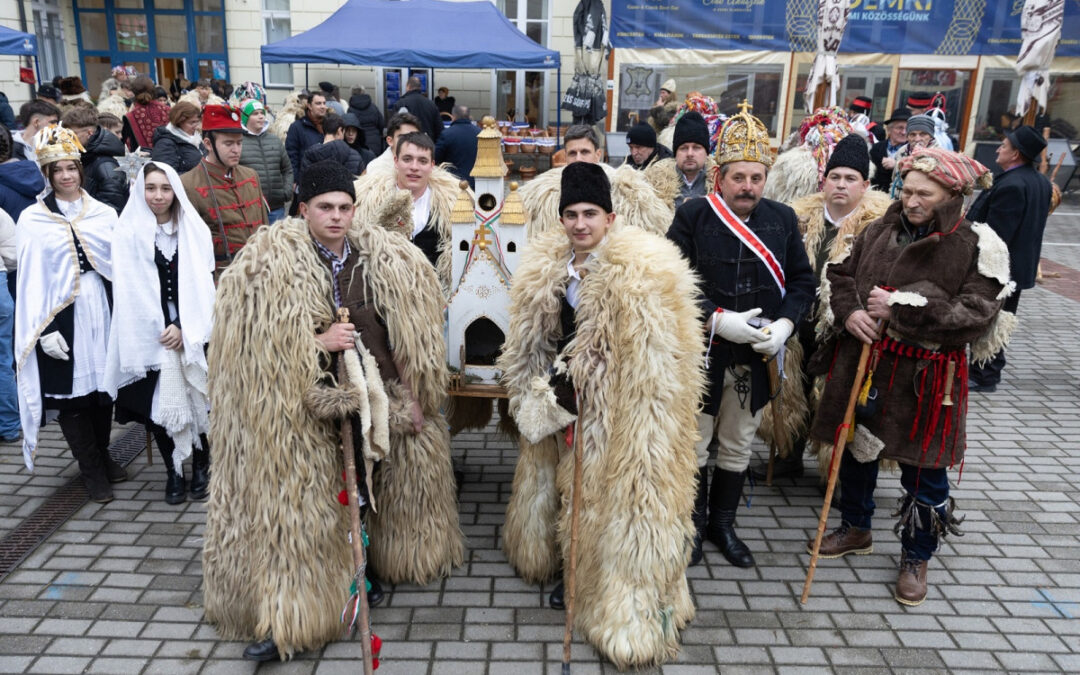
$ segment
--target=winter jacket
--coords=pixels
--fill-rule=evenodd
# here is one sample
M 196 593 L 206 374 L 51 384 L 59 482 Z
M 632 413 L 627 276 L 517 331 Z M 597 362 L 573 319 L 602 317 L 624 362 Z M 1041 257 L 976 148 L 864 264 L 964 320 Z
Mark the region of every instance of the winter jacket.
M 129 194 L 127 175 L 119 169 L 118 157 L 123 157 L 127 152 L 122 142 L 116 135 L 99 126 L 85 145 L 85 152 L 81 155 L 84 172 L 84 188 L 91 196 L 105 204 L 114 208 L 119 215 L 126 204 Z
M 434 103 L 418 90 L 413 90 L 408 92 L 395 103 L 394 110 L 399 111 L 404 107 L 420 121 L 421 128 L 433 141 L 437 141 L 443 129 L 442 119 L 438 110 Z
M 45 187 L 44 178 L 35 162 L 28 160 L 13 160 L 0 164 L 0 208 L 17 221 L 23 210 L 34 203 L 37 195 L 43 191 Z
M 342 140 L 334 140 L 306 149 L 301 164 L 300 177 L 305 169 L 313 163 L 325 160 L 332 160 L 345 166 L 354 176 L 358 176 L 364 171 L 365 167 L 363 160 L 359 153 L 350 147 Z
M 443 133 L 436 144 L 434 160 L 438 165 L 447 162 L 451 164 L 450 171 L 460 179 L 468 181 L 470 185 L 474 187 L 474 180 L 470 175 L 476 160 L 477 146 L 477 139 L 480 129 L 469 118 L 454 121 Z
M 378 107 L 373 104 L 371 97 L 367 94 L 353 95 L 349 100 L 349 107 L 348 112 L 356 116 L 365 140 L 366 147 L 377 155 L 385 149 L 385 140 L 383 131 L 385 127 L 384 117 Z
M 305 151 L 312 146 L 321 144 L 324 138 L 324 134 L 307 115 L 294 121 L 288 130 L 285 142 L 285 147 L 293 169 L 294 181 L 299 179 L 301 172 L 301 163 Z
M 151 156 L 153 160 L 167 164 L 176 170 L 178 174 L 182 175 L 198 165 L 203 156 L 202 149 L 175 135 L 165 127 L 160 127 L 154 132 Z
M 14 130 L 16 126 L 16 119 L 13 110 L 5 93 L 0 92 L 0 123 L 9 130 Z
M 262 134 L 255 134 L 244 128 L 243 146 L 240 164 L 256 170 L 261 188 L 271 211 L 281 208 L 292 196 L 292 186 L 294 182 L 293 169 L 284 145 L 277 136 L 264 130 Z

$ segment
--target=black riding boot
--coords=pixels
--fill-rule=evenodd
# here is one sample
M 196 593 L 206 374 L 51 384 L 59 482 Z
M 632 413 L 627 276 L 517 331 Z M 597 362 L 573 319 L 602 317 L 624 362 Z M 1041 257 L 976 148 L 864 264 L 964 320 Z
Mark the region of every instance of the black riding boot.
M 716 545 L 727 560 L 734 566 L 746 568 L 755 566 L 754 558 L 748 548 L 739 538 L 734 530 L 735 514 L 741 495 L 745 472 L 732 472 L 716 467 L 713 473 L 713 480 L 710 492 L 707 531 L 707 538 Z
M 205 499 L 208 493 L 210 462 L 210 455 L 208 438 L 204 434 L 200 436 L 201 448 L 193 450 L 192 461 L 192 477 L 190 483 L 190 495 L 192 499 L 197 500 Z
M 697 476 L 697 489 L 692 517 L 695 528 L 694 545 L 689 566 L 694 566 L 699 564 L 703 558 L 702 543 L 705 537 L 708 518 L 708 504 L 709 500 L 708 481 L 708 466 L 699 468 Z
M 128 477 L 126 469 L 112 458 L 109 451 L 111 437 L 113 410 L 113 406 L 110 402 L 94 407 L 92 415 L 95 439 L 110 483 L 118 483 L 126 481 Z
M 57 421 L 77 463 L 91 500 L 100 503 L 106 503 L 113 500 L 113 493 L 95 434 L 92 409 L 62 411 L 58 417 Z
M 182 465 L 178 468 L 174 467 L 174 456 L 175 444 L 164 428 L 156 425 L 151 425 L 151 430 L 163 461 L 167 474 L 167 478 L 165 490 L 165 500 L 167 504 L 174 505 L 184 503 L 187 498 L 187 488 Z

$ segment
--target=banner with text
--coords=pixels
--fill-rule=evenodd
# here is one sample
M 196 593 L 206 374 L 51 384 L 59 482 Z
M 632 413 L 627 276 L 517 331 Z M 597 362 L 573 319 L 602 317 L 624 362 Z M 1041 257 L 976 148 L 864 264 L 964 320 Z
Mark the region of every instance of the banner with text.
M 817 0 L 612 0 L 611 40 L 614 47 L 678 49 L 798 51 L 815 51 Z M 1021 44 L 1020 20 L 1024 0 L 852 0 L 848 23 L 840 51 L 870 53 L 964 55 L 1017 55 Z M 1065 0 L 1065 16 L 1057 56 L 1080 56 L 1080 0 Z

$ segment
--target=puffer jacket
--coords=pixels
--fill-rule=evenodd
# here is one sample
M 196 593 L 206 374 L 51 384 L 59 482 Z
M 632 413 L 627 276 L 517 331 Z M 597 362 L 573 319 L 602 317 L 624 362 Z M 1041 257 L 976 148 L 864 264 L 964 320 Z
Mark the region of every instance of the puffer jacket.
M 359 127 L 364 135 L 366 147 L 377 155 L 385 149 L 385 140 L 383 132 L 385 125 L 383 114 L 373 103 L 369 94 L 359 94 L 352 96 L 349 100 L 349 107 L 348 112 L 355 115 L 359 123 Z
M 366 168 L 361 155 L 342 140 L 333 140 L 307 149 L 304 154 L 301 166 L 301 176 L 308 166 L 320 161 L 331 160 L 343 165 L 355 176 L 359 176 Z
M 292 197 L 294 178 L 292 166 L 284 145 L 276 135 L 265 130 L 260 134 L 254 134 L 245 127 L 240 164 L 256 170 L 261 188 L 271 211 L 279 209 Z
M 0 208 L 17 221 L 23 210 L 36 202 L 36 195 L 43 191 L 45 186 L 44 179 L 35 161 L 13 159 L 6 162 L 0 163 Z
M 169 165 L 182 175 L 198 165 L 203 156 L 202 149 L 177 136 L 163 126 L 155 130 L 153 138 L 153 147 L 151 153 L 152 160 L 165 163 Z
M 116 157 L 122 157 L 127 153 L 121 138 L 99 126 L 87 142 L 82 157 L 85 178 L 84 188 L 92 197 L 112 207 L 119 213 L 123 210 L 128 198 L 128 182 L 126 174 L 118 170 L 119 164 Z

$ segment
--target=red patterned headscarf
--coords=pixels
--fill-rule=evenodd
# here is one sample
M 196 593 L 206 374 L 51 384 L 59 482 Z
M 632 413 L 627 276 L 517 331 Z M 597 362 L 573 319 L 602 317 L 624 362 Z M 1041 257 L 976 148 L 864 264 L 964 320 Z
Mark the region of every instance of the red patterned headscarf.
M 935 147 L 921 148 L 899 162 L 899 170 L 902 177 L 912 170 L 921 171 L 933 180 L 953 192 L 964 194 L 970 194 L 976 186 L 986 189 L 992 184 L 992 175 L 986 167 L 977 161 L 965 155 Z

